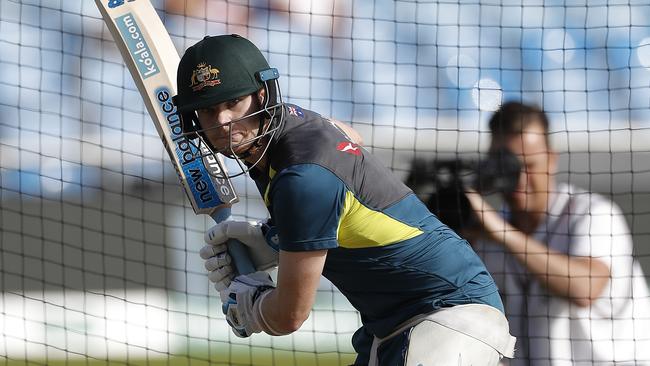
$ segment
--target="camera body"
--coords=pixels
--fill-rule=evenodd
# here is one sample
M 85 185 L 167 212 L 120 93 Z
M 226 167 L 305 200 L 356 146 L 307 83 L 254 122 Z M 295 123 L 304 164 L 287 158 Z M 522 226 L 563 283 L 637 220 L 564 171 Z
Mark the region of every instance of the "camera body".
M 473 211 L 465 194 L 466 187 L 473 189 L 484 195 L 497 194 L 507 194 L 512 192 L 516 189 L 521 172 L 522 166 L 517 156 L 507 149 L 500 149 L 489 152 L 484 158 L 477 160 L 449 159 L 438 159 L 431 161 L 419 159 L 413 160 L 411 170 L 406 183 L 441 221 L 457 232 L 472 228 L 476 223 Z

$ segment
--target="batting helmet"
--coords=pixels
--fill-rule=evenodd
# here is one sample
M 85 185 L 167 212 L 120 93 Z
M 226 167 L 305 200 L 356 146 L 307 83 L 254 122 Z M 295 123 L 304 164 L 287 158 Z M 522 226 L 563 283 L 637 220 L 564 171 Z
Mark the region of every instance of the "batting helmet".
M 208 36 L 186 50 L 180 61 L 177 74 L 178 93 L 173 99 L 179 115 L 183 132 L 194 138 L 200 135 L 210 148 L 215 149 L 203 133 L 198 122 L 196 110 L 254 93 L 262 88 L 266 89 L 265 99 L 262 103 L 262 109 L 264 113 L 260 113 L 260 127 L 257 139 L 275 130 L 274 126 L 262 128 L 266 118 L 271 117 L 271 126 L 280 122 L 281 118 L 274 118 L 276 109 L 282 105 L 278 82 L 279 72 L 274 68 L 270 68 L 267 61 L 261 52 L 252 42 L 241 36 L 233 34 L 231 35 Z

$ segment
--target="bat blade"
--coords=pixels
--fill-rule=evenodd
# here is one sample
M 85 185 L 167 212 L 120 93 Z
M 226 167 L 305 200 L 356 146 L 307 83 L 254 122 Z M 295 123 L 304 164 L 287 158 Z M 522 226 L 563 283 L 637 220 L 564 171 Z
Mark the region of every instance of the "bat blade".
M 180 59 L 177 51 L 167 31 L 154 8 L 149 0 L 94 0 L 130 72 L 153 122 L 178 176 L 182 186 L 196 214 L 209 214 L 217 223 L 229 218 L 231 205 L 239 200 L 230 179 L 216 178 L 225 175 L 225 166 L 220 155 L 204 154 L 182 134 L 180 120 L 171 98 L 176 94 L 176 72 Z M 239 274 L 247 274 L 255 270 L 243 245 L 235 241 L 229 241 L 228 248 Z

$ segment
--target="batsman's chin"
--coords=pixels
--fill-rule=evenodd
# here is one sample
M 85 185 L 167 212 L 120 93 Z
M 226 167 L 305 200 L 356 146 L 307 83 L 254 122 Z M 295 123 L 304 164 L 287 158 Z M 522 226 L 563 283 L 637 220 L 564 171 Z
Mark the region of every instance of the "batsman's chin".
M 224 143 L 214 146 L 222 146 L 218 150 L 218 152 L 230 158 L 238 157 L 248 152 L 255 142 L 250 140 L 241 142 L 232 141 L 230 144 L 226 139 Z

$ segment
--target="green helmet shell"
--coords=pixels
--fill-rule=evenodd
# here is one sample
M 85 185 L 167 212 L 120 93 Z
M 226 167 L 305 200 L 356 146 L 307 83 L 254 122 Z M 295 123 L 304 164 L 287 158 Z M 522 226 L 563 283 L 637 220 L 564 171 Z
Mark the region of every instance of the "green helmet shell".
M 256 74 L 270 68 L 267 61 L 260 51 L 252 42 L 236 34 L 231 35 L 209 36 L 187 49 L 180 61 L 177 74 L 177 80 L 178 94 L 175 101 L 179 113 L 187 112 L 206 107 L 253 93 L 264 87 L 264 83 L 256 77 Z

